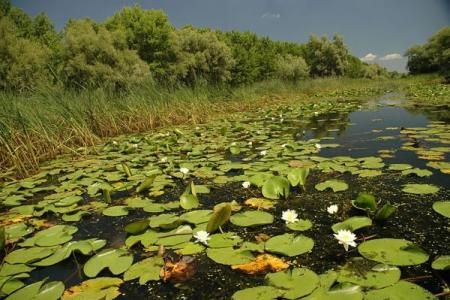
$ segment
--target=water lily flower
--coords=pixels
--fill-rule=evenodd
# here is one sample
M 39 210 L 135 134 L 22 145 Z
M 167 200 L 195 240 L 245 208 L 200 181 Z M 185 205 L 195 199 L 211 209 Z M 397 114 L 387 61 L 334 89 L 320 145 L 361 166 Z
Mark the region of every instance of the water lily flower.
M 167 162 L 168 158 L 166 157 L 162 157 L 160 161 L 164 163 Z
M 284 121 L 284 119 L 282 117 L 280 120 L 280 123 L 283 123 Z
M 248 181 L 244 181 L 242 184 L 243 188 L 247 189 L 248 188 L 250 187 L 251 183 Z
M 315 143 L 315 147 L 318 149 L 321 149 L 323 147 L 321 145 L 317 143 L 316 145 Z
M 112 141 L 113 146 L 114 145 L 118 145 L 118 142 L 116 141 Z
M 232 142 L 231 145 L 232 146 L 236 146 L 237 143 L 236 142 Z
M 327 208 L 327 212 L 330 214 L 334 214 L 338 212 L 338 205 L 334 205 L 336 204 L 332 205 L 328 207 Z
M 138 144 L 133 144 L 132 147 L 136 149 L 138 148 Z
M 250 146 L 252 146 L 252 141 L 249 141 L 248 144 Z
M 267 154 L 267 150 L 264 150 L 260 152 L 261 157 L 262 156 L 265 156 Z
M 314 115 L 317 116 L 320 114 L 318 112 L 314 112 Z
M 293 223 L 297 222 L 299 219 L 298 220 L 298 215 L 295 210 L 291 210 L 289 209 L 287 210 L 282 212 L 282 220 L 283 220 L 287 223 L 285 224 Z
M 189 169 L 184 167 L 180 168 L 179 171 L 185 175 L 189 173 Z
M 194 237 L 196 240 L 196 242 L 199 242 L 204 244 L 205 245 L 209 244 L 208 243 L 208 240 L 210 240 L 209 233 L 203 230 L 199 231 L 194 235 Z
M 275 119 L 275 117 L 272 117 L 271 120 L 274 121 Z
M 347 252 L 349 247 L 349 246 L 356 247 L 357 245 L 355 241 L 356 237 L 356 235 L 350 231 L 348 230 L 339 230 L 337 234 L 334 234 L 334 236 L 338 241 L 340 245 L 341 243 L 344 247 Z
M 286 144 L 282 144 L 281 147 L 284 148 L 288 145 Z

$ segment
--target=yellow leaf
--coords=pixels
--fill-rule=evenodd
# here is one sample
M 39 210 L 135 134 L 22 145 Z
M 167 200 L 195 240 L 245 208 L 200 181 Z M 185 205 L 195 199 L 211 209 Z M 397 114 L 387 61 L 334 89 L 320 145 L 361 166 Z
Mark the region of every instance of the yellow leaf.
M 244 273 L 249 274 L 262 274 L 270 272 L 276 272 L 281 271 L 288 268 L 290 266 L 285 261 L 275 256 L 267 254 L 262 254 L 257 256 L 255 260 L 249 263 L 244 264 L 234 265 L 232 267 L 233 270 L 238 270 Z

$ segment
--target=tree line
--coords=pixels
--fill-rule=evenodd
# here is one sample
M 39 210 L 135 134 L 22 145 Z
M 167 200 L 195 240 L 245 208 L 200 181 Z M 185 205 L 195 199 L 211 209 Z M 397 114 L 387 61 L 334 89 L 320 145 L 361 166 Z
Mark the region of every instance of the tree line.
M 407 68 L 411 74 L 438 73 L 442 74 L 447 82 L 450 82 L 450 25 L 439 30 L 430 37 L 427 42 L 422 45 L 416 45 L 410 48 L 406 53 L 408 59 Z
M 236 86 L 274 78 L 290 81 L 296 81 L 309 77 L 344 76 L 355 78 L 374 78 L 392 75 L 377 64 L 368 64 L 351 55 L 342 37 L 336 34 L 331 38 L 312 35 L 305 44 L 277 41 L 248 32 L 233 31 L 227 32 L 189 26 L 174 28 L 164 11 L 143 9 L 139 6 L 125 7 L 103 22 L 99 23 L 87 18 L 68 21 L 61 32 L 57 32 L 46 13 L 31 17 L 22 10 L 12 6 L 9 0 L 0 0 L 0 90 L 19 92 L 33 91 L 39 86 L 57 85 L 72 89 L 82 89 L 106 87 L 121 91 L 146 82 L 151 82 L 166 86 L 209 84 L 216 85 L 224 84 Z

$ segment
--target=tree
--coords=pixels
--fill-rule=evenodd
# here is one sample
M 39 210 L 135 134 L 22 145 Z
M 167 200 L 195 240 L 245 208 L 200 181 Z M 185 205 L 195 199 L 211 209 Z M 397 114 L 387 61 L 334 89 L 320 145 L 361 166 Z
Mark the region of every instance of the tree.
M 63 46 L 65 83 L 71 87 L 91 87 L 108 86 L 116 90 L 124 90 L 149 78 L 150 74 L 147 64 L 141 60 L 135 51 L 128 49 L 124 33 L 119 31 L 110 32 L 104 26 L 96 24 L 87 18 L 75 21 L 70 21 L 65 28 Z
M 303 58 L 299 56 L 295 56 L 288 54 L 284 56 L 279 56 L 276 63 L 276 74 L 280 79 L 288 81 L 297 81 L 301 79 L 307 78 L 309 74 L 309 70 L 308 66 Z
M 2 17 L 0 20 L 0 51 L 0 89 L 4 89 L 22 92 L 32 90 L 41 84 L 48 83 L 50 78 L 49 75 L 48 65 L 50 61 L 50 50 L 44 45 L 36 41 L 30 40 L 17 36 L 17 29 L 13 21 L 8 17 Z
M 8 15 L 9 12 L 11 8 L 11 4 L 10 0 L 0 0 L 0 17 Z
M 166 14 L 160 10 L 146 10 L 138 6 L 126 7 L 111 17 L 106 23 L 106 27 L 112 31 L 119 30 L 125 33 L 126 40 L 129 48 L 136 50 L 142 60 L 149 63 L 153 76 L 161 82 L 172 81 L 176 76 L 174 68 L 176 68 L 177 61 L 176 44 L 173 26 L 169 22 Z
M 181 81 L 189 85 L 193 85 L 199 82 L 204 82 L 214 84 L 218 84 L 226 82 L 231 79 L 231 70 L 235 63 L 229 48 L 225 43 L 219 40 L 215 32 L 208 30 L 198 30 L 190 26 L 180 29 L 177 33 L 177 38 L 179 45 L 179 58 L 181 66 L 181 70 L 179 77 Z

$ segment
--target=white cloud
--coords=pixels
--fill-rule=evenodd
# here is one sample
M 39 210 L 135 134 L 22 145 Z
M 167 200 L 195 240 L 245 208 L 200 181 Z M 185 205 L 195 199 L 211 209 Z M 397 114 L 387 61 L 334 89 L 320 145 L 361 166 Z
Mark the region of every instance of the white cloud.
M 359 59 L 362 61 L 367 62 L 374 61 L 377 57 L 376 55 L 372 53 L 369 53 L 365 55 L 365 56 Z
M 388 54 L 380 58 L 380 60 L 384 61 L 393 60 L 401 59 L 404 57 L 400 54 L 396 53 L 391 53 L 393 54 Z
M 271 13 L 267 12 L 262 15 L 261 14 L 261 18 L 266 19 L 278 19 L 282 16 L 278 13 Z

